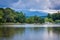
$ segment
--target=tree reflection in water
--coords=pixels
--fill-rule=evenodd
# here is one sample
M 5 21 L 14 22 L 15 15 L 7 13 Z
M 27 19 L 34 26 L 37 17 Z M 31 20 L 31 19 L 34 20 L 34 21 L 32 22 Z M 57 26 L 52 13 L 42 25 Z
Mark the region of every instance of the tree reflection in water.
M 60 33 L 60 27 L 48 27 L 48 31 L 52 30 L 53 32 Z
M 60 27 L 0 27 L 0 40 L 3 40 L 1 39 L 6 40 L 28 40 L 26 39 L 30 40 L 31 39 L 32 40 L 34 39 L 39 40 L 37 39 L 42 40 L 49 40 L 47 39 L 54 40 L 60 40 Z
M 52 40 L 60 40 L 60 27 L 49 27 L 48 30 L 49 35 L 54 39 Z
M 0 27 L 0 37 L 10 37 L 14 35 L 16 32 L 17 34 L 19 30 L 20 34 L 22 34 L 23 33 L 25 28 L 21 28 L 23 27 L 19 28 L 9 27 Z

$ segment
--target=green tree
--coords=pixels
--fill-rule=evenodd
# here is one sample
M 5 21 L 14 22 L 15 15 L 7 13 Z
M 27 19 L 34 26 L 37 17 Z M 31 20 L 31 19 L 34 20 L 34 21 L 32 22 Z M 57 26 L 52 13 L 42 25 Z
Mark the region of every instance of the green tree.
M 0 8 L 0 23 L 4 22 L 3 21 L 3 20 L 4 12 L 3 14 L 4 9 L 2 8 Z
M 10 8 L 5 8 L 4 11 L 4 19 L 5 21 L 3 22 L 14 22 L 14 16 L 15 18 L 14 10 L 13 10 Z
M 51 14 L 49 12 L 47 17 L 50 18 L 51 18 Z
M 31 23 L 44 23 L 44 19 L 42 19 L 42 18 L 35 15 L 36 16 L 32 16 L 26 19 L 26 22 Z
M 60 13 L 56 13 L 52 14 L 52 17 L 51 18 L 55 21 L 56 20 L 60 20 Z
M 25 15 L 25 14 L 22 13 L 24 12 L 17 12 L 17 14 L 16 21 L 21 23 L 25 23 L 25 18 L 26 20 Z

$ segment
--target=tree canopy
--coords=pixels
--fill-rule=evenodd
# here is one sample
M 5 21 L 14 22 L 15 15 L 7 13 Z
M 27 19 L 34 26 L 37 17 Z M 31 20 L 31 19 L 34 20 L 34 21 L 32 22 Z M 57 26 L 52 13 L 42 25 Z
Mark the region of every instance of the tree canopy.
M 16 22 L 21 23 L 43 23 L 44 22 L 43 18 L 39 17 L 35 15 L 36 16 L 30 16 L 28 19 L 26 16 L 23 12 L 19 11 L 21 12 L 18 12 L 10 8 L 0 8 L 0 23 L 18 23 Z

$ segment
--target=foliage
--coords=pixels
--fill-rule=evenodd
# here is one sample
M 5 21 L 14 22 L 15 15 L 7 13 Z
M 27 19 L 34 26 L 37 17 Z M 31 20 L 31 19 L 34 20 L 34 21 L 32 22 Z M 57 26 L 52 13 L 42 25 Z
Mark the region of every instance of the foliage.
M 55 21 L 56 20 L 60 20 L 60 13 L 56 13 L 52 14 L 52 17 L 51 18 Z
M 36 16 L 32 16 L 26 19 L 26 22 L 29 23 L 44 23 L 44 19 L 41 18 L 35 15 Z
M 45 18 L 45 22 L 53 22 L 51 23 L 55 22 L 50 18 Z
M 48 14 L 47 19 L 48 17 L 47 22 L 48 20 L 52 21 L 57 22 L 55 23 L 59 22 L 60 18 L 60 12 L 56 12 L 58 13 Z
M 44 23 L 44 19 L 35 15 L 36 16 L 31 16 L 28 18 L 26 18 L 25 14 L 22 12 L 17 12 L 10 8 L 0 8 L 0 23 L 12 23 L 10 22 L 15 23 Z
M 47 17 L 50 18 L 51 18 L 51 14 L 48 13 Z
M 55 20 L 56 23 L 60 23 L 60 20 Z

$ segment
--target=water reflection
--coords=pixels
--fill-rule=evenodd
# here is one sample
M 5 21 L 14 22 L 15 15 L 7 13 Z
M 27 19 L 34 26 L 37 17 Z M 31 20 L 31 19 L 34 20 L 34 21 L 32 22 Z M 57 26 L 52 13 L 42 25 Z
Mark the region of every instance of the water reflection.
M 50 30 L 48 27 L 49 35 L 50 40 L 60 40 L 60 30 L 59 32 L 60 28 L 60 27 L 50 27 Z
M 15 27 L 0 27 L 0 40 L 60 40 L 60 26 L 59 28 L 57 27 L 48 27 L 50 28 L 46 27 L 19 27 L 21 28 Z

